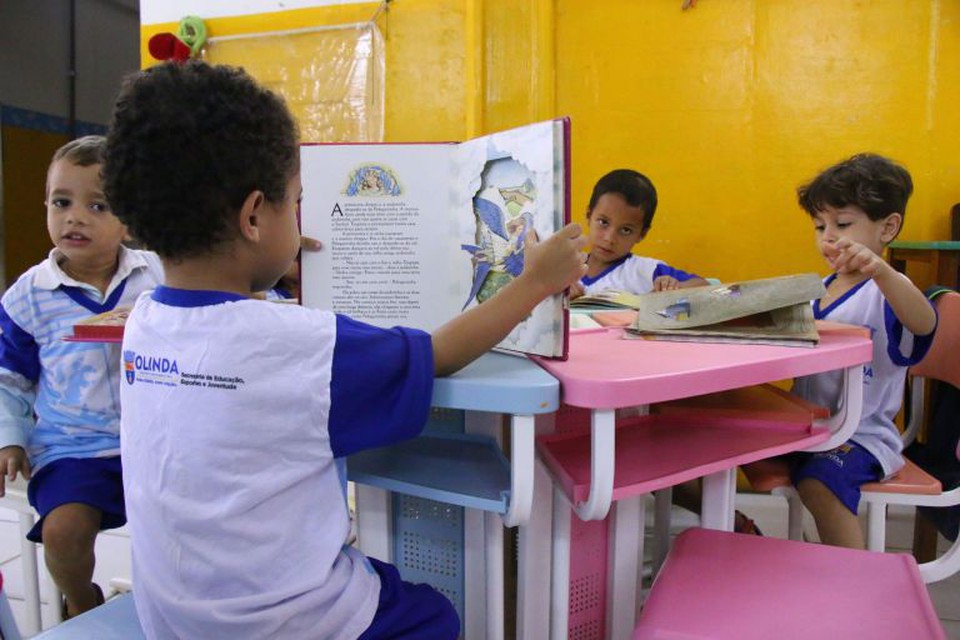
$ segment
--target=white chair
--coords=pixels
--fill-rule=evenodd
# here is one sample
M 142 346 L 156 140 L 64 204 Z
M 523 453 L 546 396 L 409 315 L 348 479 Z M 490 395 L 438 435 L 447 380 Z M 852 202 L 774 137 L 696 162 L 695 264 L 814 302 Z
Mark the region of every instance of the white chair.
M 37 514 L 28 502 L 25 482 L 19 478 L 14 482 L 6 481 L 6 493 L 0 500 L 0 506 L 17 512 L 19 518 L 20 540 L 20 558 L 23 574 L 25 614 L 24 633 L 29 636 L 39 633 L 42 627 L 40 586 L 37 557 L 37 545 L 25 537 L 36 522 Z M 59 605 L 53 607 L 53 621 L 58 624 L 61 620 L 61 610 Z M 61 598 L 60 592 L 50 579 L 54 602 L 59 602 Z

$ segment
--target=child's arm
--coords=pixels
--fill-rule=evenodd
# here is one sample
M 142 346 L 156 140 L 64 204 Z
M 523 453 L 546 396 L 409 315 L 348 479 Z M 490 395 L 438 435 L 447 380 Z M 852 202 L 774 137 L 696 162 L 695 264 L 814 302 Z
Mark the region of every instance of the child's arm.
M 709 284 L 709 282 L 703 278 L 697 277 L 691 278 L 687 280 L 681 281 L 672 276 L 663 275 L 653 280 L 653 292 L 673 290 L 684 288 L 702 286 Z
M 543 242 L 538 242 L 533 232 L 527 235 L 524 251 L 524 268 L 521 274 L 491 298 L 454 318 L 435 331 L 432 336 L 435 372 L 440 376 L 452 374 L 495 346 L 545 298 L 564 289 L 584 275 L 586 269 L 581 252 L 587 241 L 579 225 L 571 223 Z
M 5 480 L 15 480 L 18 473 L 22 474 L 25 480 L 29 480 L 31 473 L 30 463 L 24 447 L 26 443 L 25 427 L 29 424 L 32 418 L 32 404 L 17 393 L 0 386 L 0 448 L 0 494 L 1 498 L 5 493 Z
M 923 293 L 906 277 L 894 270 L 892 266 L 865 246 L 847 239 L 840 239 L 833 245 L 837 255 L 830 257 L 836 270 L 840 273 L 859 272 L 873 279 L 902 325 L 914 335 L 921 336 L 930 334 L 936 327 L 936 314 Z

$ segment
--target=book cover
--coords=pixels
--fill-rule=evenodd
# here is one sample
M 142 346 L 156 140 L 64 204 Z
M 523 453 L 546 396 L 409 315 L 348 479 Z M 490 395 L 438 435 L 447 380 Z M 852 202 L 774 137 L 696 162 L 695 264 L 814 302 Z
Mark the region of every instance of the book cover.
M 569 120 L 562 119 L 529 125 L 457 143 L 369 144 L 305 144 L 300 147 L 303 188 L 301 219 L 303 234 L 323 240 L 324 251 L 303 253 L 301 281 L 303 304 L 328 309 L 380 326 L 406 326 L 432 331 L 471 306 L 481 304 L 523 271 L 523 238 L 533 228 L 541 239 L 549 236 L 569 222 Z M 500 350 L 561 358 L 566 357 L 569 326 L 563 295 L 555 295 L 542 302 L 499 346 Z
M 73 335 L 65 339 L 70 341 L 83 342 L 122 342 L 125 323 L 130 312 L 131 307 L 119 307 L 110 311 L 91 316 L 73 326 Z
M 684 341 L 729 342 L 797 346 L 815 346 L 819 340 L 810 301 L 822 296 L 826 290 L 817 274 L 796 275 L 645 294 L 637 311 L 637 318 L 628 330 L 640 337 Z

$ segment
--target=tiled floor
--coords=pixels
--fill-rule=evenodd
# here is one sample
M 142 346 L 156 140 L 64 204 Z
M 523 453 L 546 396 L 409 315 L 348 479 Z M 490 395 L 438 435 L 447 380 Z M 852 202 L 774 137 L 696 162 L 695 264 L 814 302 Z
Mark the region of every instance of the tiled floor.
M 24 629 L 24 609 L 18 521 L 16 512 L 0 507 L 0 570 L 3 574 L 3 583 L 15 615 Z M 130 580 L 129 540 L 125 528 L 104 533 L 98 538 L 95 580 L 107 591 L 112 580 Z M 739 508 L 753 518 L 765 535 L 786 537 L 786 518 L 781 500 L 764 495 L 740 495 L 737 500 Z M 960 640 L 960 574 L 929 586 L 931 597 L 950 639 Z M 913 515 L 911 509 L 896 509 L 890 514 L 887 537 L 889 548 L 906 551 L 911 544 Z M 42 563 L 42 551 L 38 559 L 41 567 L 42 607 L 44 627 L 52 625 L 53 611 Z M 675 529 L 692 524 L 695 517 L 681 510 L 674 514 Z

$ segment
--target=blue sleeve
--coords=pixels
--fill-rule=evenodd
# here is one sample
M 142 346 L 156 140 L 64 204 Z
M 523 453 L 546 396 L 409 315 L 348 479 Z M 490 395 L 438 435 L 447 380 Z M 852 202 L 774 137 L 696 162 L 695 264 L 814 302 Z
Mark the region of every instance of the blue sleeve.
M 913 337 L 911 353 L 904 356 L 900 351 L 900 344 L 903 336 L 904 328 L 888 302 L 884 300 L 883 306 L 884 310 L 884 322 L 887 335 L 887 352 L 892 362 L 898 366 L 911 366 L 921 361 L 929 350 L 936 332 L 936 326 L 928 335 Z M 936 313 L 936 307 L 929 302 Z M 940 318 L 937 314 L 937 325 Z
M 700 278 L 700 276 L 677 269 L 661 262 L 655 268 L 652 278 L 654 280 L 662 276 L 670 276 L 681 282 L 696 278 Z
M 331 378 L 331 406 L 328 424 L 332 451 L 338 458 L 366 449 L 383 446 L 414 437 L 420 433 L 427 421 L 432 394 L 434 371 L 431 335 L 418 330 L 404 328 L 382 329 L 338 315 Z
M 0 305 L 0 367 L 19 374 L 28 380 L 34 383 L 38 382 L 40 369 L 39 356 L 39 348 L 33 337 L 13 321 L 4 308 Z
M 35 399 L 35 385 L 39 377 L 39 348 L 32 336 L 22 329 L 11 319 L 4 308 L 0 305 L 0 447 L 15 445 L 26 447 L 29 429 L 33 427 L 33 406 Z

